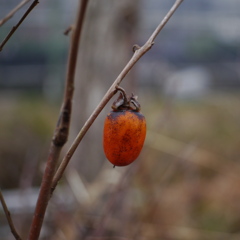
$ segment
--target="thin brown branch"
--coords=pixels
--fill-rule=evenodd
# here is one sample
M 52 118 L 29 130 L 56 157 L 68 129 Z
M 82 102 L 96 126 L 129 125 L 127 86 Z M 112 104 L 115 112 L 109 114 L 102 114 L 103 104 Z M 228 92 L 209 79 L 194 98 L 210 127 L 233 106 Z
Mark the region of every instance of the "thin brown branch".
M 30 1 L 31 0 L 24 0 L 21 2 L 13 9 L 1 20 L 0 21 L 0 26 L 1 26 L 11 18 L 12 18 L 17 11 Z
M 0 188 L 0 200 L 5 214 L 8 222 L 8 224 L 12 233 L 16 240 L 21 240 L 21 238 L 18 234 L 15 228 L 12 220 L 11 215 L 9 211 L 3 196 Z
M 176 10 L 181 4 L 184 0 L 176 0 L 176 1 L 173 5 L 172 7 L 163 19 L 162 21 L 155 30 L 151 36 L 148 41 L 149 43 L 153 44 L 155 39 L 160 32 L 164 27 L 168 21 L 172 16 Z
M 154 43 L 153 41 L 163 28 L 176 10 L 184 0 L 177 0 L 172 7 L 153 33 L 151 36 L 143 46 L 139 48 L 134 48 L 135 51 L 132 57 L 109 89 L 99 104 L 85 123 L 66 154 L 59 167 L 54 177 L 52 185 L 52 193 L 56 187 L 58 182 L 61 178 L 70 160 L 82 139 L 99 114 L 108 102 L 113 96 L 116 92 L 116 89 L 119 85 L 123 79 L 132 68 L 139 59 L 148 51 L 149 51 Z
M 83 22 L 87 6 L 88 0 L 82 0 L 77 13 L 77 17 L 75 27 L 72 28 L 72 37 L 70 49 L 69 53 L 68 64 L 64 97 L 59 119 L 52 141 L 50 148 L 50 152 L 47 160 L 46 167 L 42 180 L 40 191 L 37 202 L 36 207 L 31 226 L 29 236 L 29 240 L 37 240 L 39 237 L 44 217 L 50 196 L 51 190 L 51 186 L 56 167 L 62 147 L 66 143 L 68 136 L 72 107 L 72 100 L 74 89 L 74 79 L 80 38 L 82 30 Z
M 14 33 L 22 23 L 28 15 L 34 8 L 39 2 L 38 0 L 35 0 L 29 7 L 22 17 L 19 21 L 16 26 L 14 26 L 6 37 L 3 41 L 0 46 L 0 51 L 2 51 L 2 50 L 5 45 L 9 40 Z

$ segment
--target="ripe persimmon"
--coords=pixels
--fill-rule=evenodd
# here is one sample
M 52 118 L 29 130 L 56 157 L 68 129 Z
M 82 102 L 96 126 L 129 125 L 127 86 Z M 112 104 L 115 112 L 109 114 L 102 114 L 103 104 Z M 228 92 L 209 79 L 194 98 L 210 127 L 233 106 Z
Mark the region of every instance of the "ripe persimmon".
M 139 155 L 142 149 L 144 142 L 146 134 L 146 121 L 144 116 L 140 112 L 140 105 L 137 101 L 137 97 L 133 95 L 128 99 L 123 89 L 118 87 L 117 90 L 121 91 L 118 99 L 114 103 L 112 107 L 113 109 L 106 117 L 104 125 L 103 144 L 104 151 L 107 158 L 114 166 L 124 166 L 128 165 L 134 161 Z M 130 107 L 131 102 L 135 107 L 135 108 Z

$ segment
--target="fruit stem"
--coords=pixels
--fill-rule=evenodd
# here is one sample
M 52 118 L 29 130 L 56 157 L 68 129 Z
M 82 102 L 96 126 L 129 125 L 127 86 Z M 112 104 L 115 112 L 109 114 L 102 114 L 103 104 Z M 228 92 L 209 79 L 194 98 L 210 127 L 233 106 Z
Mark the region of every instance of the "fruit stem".
M 129 105 L 129 101 L 126 93 L 124 89 L 123 88 L 118 86 L 117 88 L 116 86 L 117 91 L 120 91 L 122 93 L 124 102 L 124 105 L 127 105 L 125 106 Z
M 119 91 L 120 91 L 120 94 L 117 100 L 113 103 L 112 108 L 114 110 L 124 109 L 133 110 L 139 112 L 141 108 L 141 107 L 138 101 L 137 100 L 137 96 L 135 96 L 132 92 L 132 96 L 128 98 L 124 89 L 118 86 L 116 88 L 116 92 Z M 133 104 L 135 108 L 135 109 L 130 106 L 130 104 Z

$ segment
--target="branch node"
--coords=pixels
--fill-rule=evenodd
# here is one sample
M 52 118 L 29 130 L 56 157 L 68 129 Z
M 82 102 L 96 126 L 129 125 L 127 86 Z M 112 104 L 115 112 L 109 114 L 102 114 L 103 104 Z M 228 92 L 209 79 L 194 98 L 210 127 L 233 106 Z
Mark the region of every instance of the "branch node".
M 133 47 L 132 51 L 133 49 L 133 52 L 135 52 L 141 48 L 138 44 L 134 44 Z
M 64 35 L 68 36 L 71 31 L 72 31 L 73 27 L 71 24 L 64 32 Z

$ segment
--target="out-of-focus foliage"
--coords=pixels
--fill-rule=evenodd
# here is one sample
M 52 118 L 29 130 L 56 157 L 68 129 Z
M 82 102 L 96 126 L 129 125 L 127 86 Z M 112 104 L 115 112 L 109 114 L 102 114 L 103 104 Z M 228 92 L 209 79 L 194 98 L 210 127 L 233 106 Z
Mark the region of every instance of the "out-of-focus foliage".
M 142 111 L 147 118 L 148 130 L 145 146 L 138 160 L 130 166 L 123 168 L 113 168 L 107 160 L 93 182 L 89 183 L 70 166 L 64 179 L 54 196 L 49 207 L 45 229 L 47 239 L 77 239 L 81 236 L 89 237 L 94 236 L 98 237 L 103 236 L 115 239 L 174 239 L 207 239 L 238 239 L 240 215 L 239 202 L 240 196 L 239 179 L 240 167 L 238 162 L 240 139 L 239 135 L 240 99 L 238 94 L 215 94 L 207 96 L 201 100 L 170 100 L 148 96 L 142 99 Z M 25 164 L 36 160 L 34 182 L 41 171 L 41 164 L 44 160 L 55 121 L 57 117 L 57 107 L 37 99 L 20 99 L 10 101 L 8 107 L 1 107 L 1 112 L 5 113 L 0 121 L 1 131 L 1 167 L 1 183 L 6 183 L 6 187 L 16 187 Z M 96 136 L 101 144 L 101 136 Z M 36 114 L 35 108 L 40 109 Z M 31 219 L 25 218 L 26 223 Z M 16 220 L 20 215 L 15 215 Z
M 40 164 L 45 160 L 48 147 L 50 143 L 53 130 L 57 120 L 57 111 L 56 106 L 50 104 L 38 97 L 31 96 L 25 97 L 10 95 L 1 97 L 0 106 L 1 117 L 0 122 L 0 165 L 2 166 L 0 169 L 0 178 L 1 188 L 15 188 L 19 187 L 20 182 L 33 173 L 32 180 L 34 185 L 39 182 L 39 170 Z

